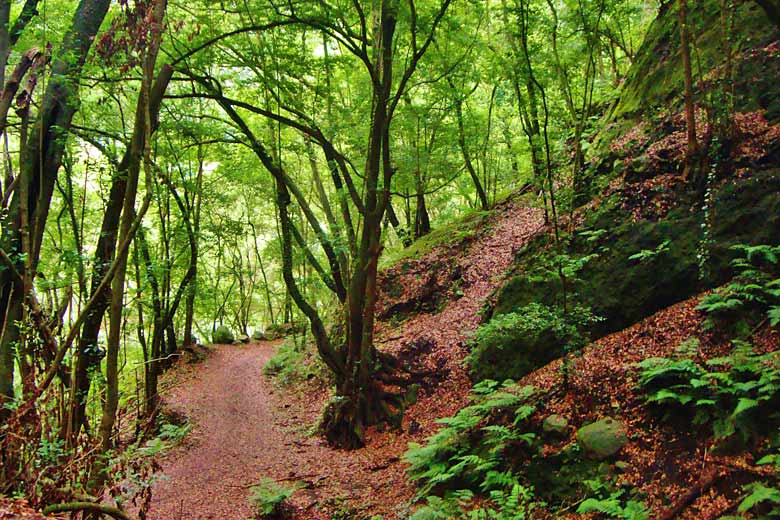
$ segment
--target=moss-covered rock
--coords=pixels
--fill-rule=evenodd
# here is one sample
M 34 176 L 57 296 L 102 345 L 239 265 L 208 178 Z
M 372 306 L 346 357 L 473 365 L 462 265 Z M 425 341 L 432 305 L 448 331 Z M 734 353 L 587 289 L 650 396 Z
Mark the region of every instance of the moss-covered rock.
M 552 414 L 544 419 L 542 426 L 544 432 L 553 435 L 563 436 L 568 431 L 569 421 L 564 417 L 557 414 Z
M 225 325 L 220 325 L 214 332 L 212 337 L 213 343 L 220 344 L 231 344 L 235 341 L 235 337 L 233 333 L 230 328 Z
M 592 308 L 594 314 L 603 317 L 605 321 L 593 324 L 590 330 L 592 336 L 597 337 L 622 329 L 663 308 L 685 299 L 702 290 L 723 284 L 731 275 L 730 262 L 734 255 L 730 248 L 736 244 L 780 244 L 780 170 L 768 170 L 744 179 L 726 181 L 715 193 L 711 215 L 711 243 L 707 255 L 708 279 L 702 280 L 699 275 L 699 257 L 704 217 L 694 199 L 685 200 L 685 194 L 677 194 L 680 204 L 659 219 L 647 218 L 635 220 L 617 195 L 603 202 L 599 209 L 586 218 L 585 229 L 605 231 L 596 242 L 577 234 L 571 242 L 568 253 L 575 256 L 600 255 L 586 264 L 574 285 L 579 303 Z M 533 302 L 561 305 L 561 293 L 558 281 L 534 281 L 527 276 L 543 261 L 548 238 L 543 236 L 520 253 L 518 274 L 510 279 L 498 293 L 493 315 L 513 312 Z M 654 251 L 668 239 L 668 247 L 642 260 L 630 258 L 641 251 Z
M 581 428 L 577 431 L 577 441 L 586 457 L 597 460 L 602 460 L 616 454 L 627 442 L 627 438 L 624 425 L 621 422 L 609 417 L 604 418 Z
M 680 103 L 683 90 L 683 73 L 681 65 L 679 27 L 678 17 L 675 2 L 662 3 L 657 17 L 649 28 L 642 45 L 622 86 L 618 100 L 609 114 L 610 120 L 626 119 L 643 114 L 647 116 L 649 112 L 659 107 L 668 108 Z M 697 72 L 706 75 L 724 63 L 720 19 L 720 2 L 713 0 L 704 0 L 689 11 L 689 23 L 693 30 Z M 759 6 L 753 2 L 743 2 L 734 7 L 734 29 L 731 37 L 734 53 L 763 46 L 776 38 L 775 29 Z M 735 108 L 739 111 L 754 110 L 761 107 L 768 108 L 777 101 L 777 96 L 767 96 L 768 92 L 777 92 L 776 81 L 774 85 L 760 84 L 753 88 L 736 88 Z M 751 69 L 750 61 L 737 59 L 734 77 L 748 87 L 751 83 L 770 80 L 764 73 Z

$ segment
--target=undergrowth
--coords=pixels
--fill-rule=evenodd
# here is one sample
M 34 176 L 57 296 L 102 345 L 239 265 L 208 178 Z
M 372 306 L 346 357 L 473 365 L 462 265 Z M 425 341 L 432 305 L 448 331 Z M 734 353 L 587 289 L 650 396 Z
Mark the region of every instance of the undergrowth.
M 484 211 L 470 210 L 456 220 L 435 229 L 428 234 L 416 240 L 408 247 L 401 247 L 385 252 L 380 261 L 380 268 L 384 269 L 394 265 L 405 259 L 421 258 L 437 247 L 450 247 L 458 245 L 480 232 L 484 231 L 493 210 Z
M 532 303 L 513 312 L 496 316 L 492 320 L 478 328 L 473 337 L 474 348 L 467 359 L 472 376 L 477 380 L 499 378 L 511 378 L 518 379 L 566 353 L 578 351 L 588 343 L 589 337 L 586 331 L 588 325 L 598 320 L 587 308 L 577 306 L 565 313 L 561 307 L 544 305 L 540 303 Z
M 261 479 L 260 483 L 250 488 L 252 493 L 249 498 L 250 502 L 256 510 L 259 518 L 268 519 L 285 518 L 289 512 L 289 505 L 288 501 L 297 488 L 297 485 L 287 485 L 279 483 L 268 477 Z
M 309 380 L 327 378 L 327 371 L 317 355 L 312 350 L 308 344 L 297 345 L 293 340 L 286 340 L 277 349 L 274 355 L 266 364 L 263 369 L 264 374 L 275 378 L 282 387 L 296 385 Z

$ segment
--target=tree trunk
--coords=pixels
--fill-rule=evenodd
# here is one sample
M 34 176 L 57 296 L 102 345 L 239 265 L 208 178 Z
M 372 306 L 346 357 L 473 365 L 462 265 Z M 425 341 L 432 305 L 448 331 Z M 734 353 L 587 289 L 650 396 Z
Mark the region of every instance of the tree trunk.
M 120 221 L 119 238 L 121 242 L 129 239 L 135 214 L 135 204 L 142 161 L 148 184 L 151 179 L 150 150 L 151 140 L 150 97 L 155 65 L 162 35 L 162 26 L 167 5 L 167 0 L 158 0 L 151 5 L 151 36 L 144 62 L 141 91 L 139 95 L 139 104 L 142 108 L 140 120 L 135 121 L 142 127 L 143 138 L 132 144 L 131 158 L 128 170 L 126 192 Z M 106 358 L 106 396 L 100 426 L 101 447 L 107 451 L 112 447 L 113 432 L 119 398 L 118 391 L 118 361 L 124 298 L 124 290 L 127 260 L 127 250 L 119 252 L 117 259 L 119 266 L 112 283 L 109 329 Z M 147 197 L 151 196 L 151 185 L 146 185 Z
M 10 255 L 24 276 L 26 267 L 30 266 L 30 281 L 37 266 L 44 227 L 50 205 L 57 173 L 61 164 L 66 138 L 78 104 L 78 94 L 74 89 L 94 38 L 107 12 L 110 2 L 106 0 L 82 0 L 77 8 L 71 25 L 51 69 L 50 77 L 42 102 L 34 132 L 36 138 L 27 142 L 23 155 L 25 160 L 21 167 L 21 173 L 30 189 L 26 201 L 22 202 L 19 189 L 14 193 L 9 208 L 8 225 L 3 227 L 0 247 Z M 9 270 L 4 270 L 0 275 L 0 365 L 0 410 L 6 399 L 13 399 L 14 346 L 19 336 L 17 321 L 21 318 L 24 298 L 23 288 L 12 280 Z M 27 221 L 31 234 L 27 263 L 20 259 L 22 218 Z M 22 209 L 26 206 L 26 215 L 22 216 Z M 0 420 L 7 412 L 1 411 Z
M 134 128 L 131 141 L 112 179 L 108 202 L 104 211 L 101 229 L 94 255 L 91 283 L 90 297 L 94 296 L 106 271 L 112 263 L 117 243 L 117 236 L 122 208 L 124 202 L 128 175 L 131 168 L 139 168 L 140 158 L 132 156 L 143 150 L 145 138 L 143 122 L 146 108 L 140 95 L 136 107 Z M 78 435 L 85 420 L 85 408 L 91 385 L 90 372 L 98 367 L 102 356 L 98 349 L 98 337 L 105 313 L 109 306 L 111 291 L 107 286 L 87 316 L 82 327 L 77 349 L 75 370 L 71 385 L 71 395 L 66 437 L 71 444 Z M 152 123 L 151 132 L 155 131 L 158 125 L 158 116 L 165 91 L 172 76 L 173 69 L 164 65 L 158 75 L 150 95 L 148 108 Z
M 687 16 L 687 0 L 678 0 L 678 12 L 680 28 L 681 46 L 681 56 L 683 65 L 686 129 L 687 133 L 683 175 L 684 180 L 691 180 L 695 175 L 693 171 L 695 167 L 696 158 L 699 152 L 699 148 L 696 131 L 695 106 L 694 102 L 692 68 L 690 50 L 690 40 Z

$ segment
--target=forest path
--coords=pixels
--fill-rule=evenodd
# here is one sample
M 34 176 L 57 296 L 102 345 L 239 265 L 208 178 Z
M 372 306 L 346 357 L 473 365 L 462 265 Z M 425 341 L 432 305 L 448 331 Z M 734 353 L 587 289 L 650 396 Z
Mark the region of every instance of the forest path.
M 380 337 L 396 336 L 384 346 L 390 352 L 425 338 L 433 348 L 419 356 L 419 363 L 447 374 L 443 382 L 430 391 L 423 392 L 417 403 L 406 411 L 403 432 L 368 429 L 366 449 L 347 451 L 330 449 L 320 438 L 306 435 L 320 413 L 328 392 L 319 387 L 299 392 L 279 389 L 261 373 L 279 341 L 217 346 L 207 360 L 197 365 L 181 365 L 165 375 L 172 378 L 171 390 L 164 392 L 166 406 L 186 415 L 194 427 L 182 446 L 173 449 L 162 462 L 165 479 L 155 485 L 149 520 L 246 520 L 254 514 L 249 504 L 250 487 L 265 477 L 288 483 L 299 481 L 305 487 L 294 494 L 295 519 L 326 519 L 332 517 L 319 510 L 341 511 L 339 518 L 366 518 L 379 513 L 387 519 L 405 517 L 416 488 L 406 478 L 401 457 L 409 442 L 421 442 L 437 428 L 435 419 L 451 414 L 464 405 L 471 385 L 462 361 L 467 353 L 463 343 L 480 322 L 479 311 L 512 263 L 516 250 L 544 228 L 541 210 L 509 202 L 496 210 L 489 225 L 459 253 L 447 249 L 429 254 L 419 260 L 422 269 L 435 269 L 437 255 L 449 256 L 457 254 L 457 262 L 462 268 L 463 294 L 437 313 L 418 313 L 395 328 L 386 323 L 378 325 Z M 412 284 L 415 273 L 409 273 L 401 283 Z
M 175 379 L 164 399 L 168 407 L 187 416 L 193 429 L 182 445 L 173 449 L 162 461 L 162 478 L 154 487 L 150 520 L 166 520 L 249 519 L 254 515 L 248 501 L 252 486 L 265 477 L 277 479 L 303 480 L 310 466 L 322 464 L 326 447 L 320 447 L 318 441 L 285 430 L 282 419 L 276 414 L 272 384 L 262 375 L 262 368 L 274 353 L 279 341 L 232 345 L 219 345 L 203 363 L 179 367 L 172 375 Z

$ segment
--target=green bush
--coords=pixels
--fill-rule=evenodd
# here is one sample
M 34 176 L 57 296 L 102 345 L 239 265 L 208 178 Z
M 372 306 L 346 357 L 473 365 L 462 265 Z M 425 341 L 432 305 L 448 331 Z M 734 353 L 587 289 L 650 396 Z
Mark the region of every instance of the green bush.
M 565 314 L 559 307 L 549 306 L 538 303 L 532 303 L 511 313 L 498 315 L 474 333 L 474 348 L 468 358 L 471 374 L 475 380 L 492 379 L 518 379 L 568 352 L 578 350 L 588 343 L 588 336 L 584 331 L 588 325 L 597 320 L 586 308 L 578 307 Z
M 252 504 L 258 513 L 263 518 L 283 518 L 287 513 L 288 500 L 296 490 L 298 486 L 292 485 L 284 485 L 277 482 L 270 478 L 263 478 L 259 484 L 250 488 L 252 493 L 249 499 Z
M 774 325 L 780 324 L 780 246 L 760 245 L 756 246 L 738 245 L 731 248 L 740 254 L 732 262 L 732 266 L 738 271 L 731 283 L 704 297 L 697 308 L 706 312 L 709 316 L 706 324 L 711 327 L 718 324 L 724 326 L 730 332 L 746 331 L 748 326 L 765 317 Z
M 637 365 L 640 369 L 639 386 L 645 393 L 646 402 L 660 408 L 668 419 L 674 416 L 693 417 L 693 424 L 711 424 L 716 439 L 727 439 L 738 433 L 742 440 L 747 440 L 763 427 L 778 423 L 780 416 L 777 412 L 780 401 L 780 352 L 756 354 L 751 345 L 742 341 L 734 341 L 734 350 L 727 356 L 710 360 L 703 364 L 695 362 L 691 359 L 648 358 Z
M 218 344 L 231 344 L 235 341 L 235 337 L 233 333 L 230 328 L 224 325 L 220 325 L 214 332 L 212 337 L 213 343 Z
M 327 378 L 324 366 L 318 357 L 307 349 L 307 345 L 297 346 L 293 340 L 287 340 L 279 346 L 273 356 L 263 368 L 264 374 L 275 378 L 281 386 L 287 386 L 294 385 L 313 378 Z

